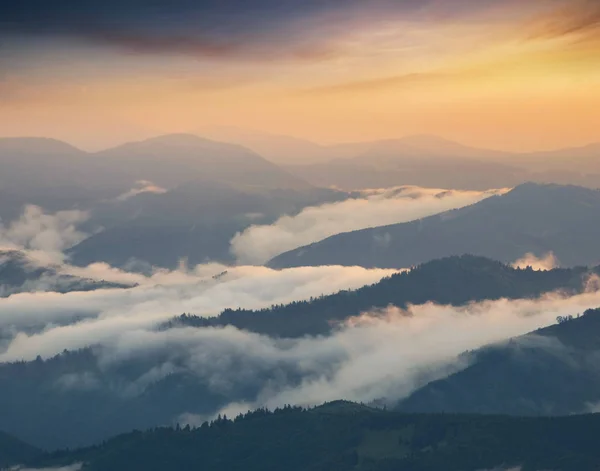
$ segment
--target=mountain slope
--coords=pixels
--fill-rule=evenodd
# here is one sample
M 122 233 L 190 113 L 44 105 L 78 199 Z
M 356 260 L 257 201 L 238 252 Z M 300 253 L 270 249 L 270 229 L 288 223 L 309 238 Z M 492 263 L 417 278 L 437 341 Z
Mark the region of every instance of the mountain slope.
M 600 310 L 590 310 L 581 317 L 574 318 L 499 345 L 493 345 L 468 354 L 471 366 L 446 378 L 429 384 L 414 393 L 399 404 L 398 409 L 405 411 L 495 413 L 522 415 L 564 415 L 596 411 L 600 402 L 600 371 L 597 360 L 600 356 Z
M 22 464 L 32 460 L 42 453 L 40 450 L 26 443 L 0 431 L 0 469 L 10 466 Z
M 215 356 L 217 368 L 226 357 L 232 357 L 222 366 L 229 371 L 238 368 L 249 374 L 238 375 L 239 381 L 213 384 L 214 374 L 198 368 L 194 354 L 209 355 L 213 348 L 195 350 L 184 342 L 179 346 L 112 362 L 112 349 L 99 346 L 84 350 L 69 352 L 44 360 L 0 364 L 0 414 L 3 429 L 35 445 L 49 449 L 87 445 L 100 441 L 118 433 L 172 423 L 184 413 L 210 416 L 230 403 L 255 401 L 266 384 L 283 382 L 293 388 L 306 376 L 302 369 L 283 361 L 263 367 L 244 352 Z M 228 310 L 216 318 L 179 317 L 162 329 L 186 326 L 190 335 L 213 337 L 210 327 L 228 325 L 276 337 L 302 337 L 310 335 L 329 335 L 337 323 L 357 314 L 393 304 L 402 307 L 409 303 L 433 301 L 458 305 L 484 299 L 535 297 L 545 292 L 562 289 L 568 292 L 580 292 L 590 271 L 583 269 L 549 271 L 515 270 L 493 261 L 467 256 L 432 262 L 407 273 L 394 276 L 370 287 L 304 302 L 299 302 L 260 311 Z M 180 328 L 156 335 L 178 335 Z M 282 344 L 294 342 L 282 340 Z
M 165 187 L 171 188 L 198 178 L 243 186 L 305 190 L 310 189 L 310 185 L 298 178 L 293 176 L 251 151 L 240 146 L 204 139 L 193 135 L 181 134 L 173 134 L 127 144 L 94 154 L 94 159 L 105 168 L 115 170 L 136 180 L 148 180 Z
M 418 305 L 428 302 L 443 304 L 461 305 L 469 302 L 505 298 L 512 299 L 537 297 L 545 293 L 560 290 L 572 293 L 582 292 L 590 273 L 600 273 L 600 268 L 589 270 L 584 268 L 570 269 L 557 269 L 550 271 L 534 271 L 530 269 L 516 269 L 485 258 L 466 255 L 428 262 L 409 271 L 397 274 L 383 280 L 376 284 L 353 291 L 346 291 L 312 300 L 255 311 L 249 310 L 227 310 L 217 317 L 205 318 L 187 315 L 174 320 L 170 325 L 183 325 L 201 327 L 232 325 L 239 328 L 274 336 L 289 337 L 300 337 L 307 335 L 327 334 L 335 327 L 336 323 L 365 312 L 385 308 L 391 305 L 403 308 L 410 304 Z
M 164 471 L 182 471 L 191 469 L 245 471 L 385 471 L 400 470 L 423 471 L 474 471 L 486 469 L 507 469 L 573 471 L 596 471 L 600 453 L 595 438 L 600 431 L 600 417 L 595 415 L 547 419 L 528 419 L 491 416 L 407 415 L 373 409 L 340 401 L 309 410 L 289 407 L 271 412 L 260 410 L 237 417 L 234 421 L 221 419 L 196 429 L 161 429 L 145 432 L 135 432 L 117 437 L 93 448 L 57 453 L 32 461 L 35 466 L 67 466 L 76 463 L 86 463 L 84 469 L 91 471 Z
M 530 184 L 520 186 L 505 195 L 492 197 L 474 205 L 412 222 L 363 230 L 337 235 L 320 242 L 279 255 L 270 261 L 268 265 L 275 268 L 282 268 L 299 266 L 336 265 L 390 268 L 406 268 L 432 259 L 467 253 L 489 257 L 508 263 L 516 260 L 529 252 L 541 257 L 552 250 L 563 266 L 590 265 L 600 263 L 600 245 L 596 244 L 600 236 L 600 191 L 571 186 Z
M 214 260 L 232 264 L 235 260 L 230 250 L 230 241 L 236 234 L 252 224 L 270 224 L 283 214 L 296 214 L 304 207 L 342 200 L 348 196 L 344 193 L 326 189 L 311 188 L 307 190 L 258 188 L 204 179 L 197 179 L 160 194 L 142 193 L 126 199 L 97 206 L 94 212 L 94 220 L 102 224 L 104 230 L 93 235 L 68 251 L 75 264 L 84 265 L 97 261 L 103 261 L 116 266 L 123 266 L 131 259 L 137 259 L 155 266 L 175 268 L 183 257 L 192 265 Z

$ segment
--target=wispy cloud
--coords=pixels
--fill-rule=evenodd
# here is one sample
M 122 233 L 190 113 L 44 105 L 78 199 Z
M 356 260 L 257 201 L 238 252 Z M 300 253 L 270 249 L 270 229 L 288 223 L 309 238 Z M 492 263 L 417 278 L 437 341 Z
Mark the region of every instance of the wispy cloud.
M 531 24 L 530 38 L 547 38 L 578 37 L 586 39 L 594 38 L 598 39 L 600 35 L 600 4 L 595 0 L 575 0 L 561 5 L 549 13 L 541 15 Z

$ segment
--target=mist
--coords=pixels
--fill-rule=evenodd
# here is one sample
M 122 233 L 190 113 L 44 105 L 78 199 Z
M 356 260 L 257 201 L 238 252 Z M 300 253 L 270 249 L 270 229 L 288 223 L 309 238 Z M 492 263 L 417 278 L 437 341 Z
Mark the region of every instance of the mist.
M 279 271 L 261 267 L 232 267 L 223 272 L 223 266 L 198 266 L 192 271 L 160 271 L 150 277 L 135 274 L 131 277 L 140 277 L 141 284 L 131 289 L 107 289 L 82 292 L 57 293 L 53 292 L 19 293 L 0 300 L 0 332 L 15 338 L 10 345 L 0 356 L 0 361 L 35 358 L 38 354 L 45 358 L 66 349 L 76 349 L 99 343 L 114 336 L 115 332 L 144 328 L 150 329 L 177 315 L 191 313 L 207 316 L 218 315 L 224 308 L 238 308 L 259 309 L 279 303 L 286 303 L 335 292 L 345 289 L 354 289 L 373 283 L 396 272 L 395 270 L 371 270 L 355 267 L 306 267 Z M 87 267 L 86 273 L 91 276 L 98 269 Z M 23 333 L 33 331 L 38 333 L 29 336 Z
M 60 211 L 53 214 L 47 214 L 39 206 L 27 205 L 21 217 L 6 226 L 0 221 L 0 249 L 23 250 L 28 252 L 29 256 L 43 263 L 62 262 L 65 258 L 64 251 L 85 239 L 88 235 L 80 231 L 77 226 L 87 220 L 89 216 L 87 212 L 76 210 Z
M 398 187 L 387 189 L 369 190 L 361 191 L 359 197 L 341 202 L 306 208 L 296 216 L 283 216 L 271 225 L 255 225 L 236 235 L 231 242 L 231 251 L 236 257 L 239 263 L 263 264 L 275 256 L 287 251 L 319 241 L 336 234 L 378 226 L 407 222 L 476 203 L 491 196 L 504 193 L 509 190 L 468 191 L 433 189 L 414 187 Z
M 557 316 L 575 315 L 600 304 L 600 292 L 593 291 L 569 298 L 555 293 L 538 299 L 489 301 L 458 307 L 424 304 L 403 310 L 391 308 L 351 318 L 330 336 L 295 339 L 278 339 L 245 331 L 232 327 L 155 329 L 155 324 L 172 314 L 168 300 L 135 303 L 130 307 L 121 307 L 123 299 L 105 300 L 104 309 L 92 318 L 61 326 L 51 326 L 52 316 L 47 316 L 47 329 L 35 334 L 19 333 L 11 340 L 0 357 L 0 361 L 31 360 L 37 356 L 48 357 L 67 349 L 94 346 L 101 369 L 109 369 L 127 362 L 161 358 L 125 388 L 128 394 L 140 394 L 149 385 L 170 375 L 184 372 L 196 376 L 212 391 L 233 399 L 219 412 L 229 414 L 264 406 L 271 408 L 287 404 L 312 405 L 341 398 L 356 401 L 369 402 L 384 398 L 389 401 L 401 399 L 428 382 L 445 376 L 468 366 L 467 360 L 458 358 L 460 353 L 514 337 L 554 323 Z M 31 306 L 12 304 L 10 310 L 13 314 L 13 323 L 30 313 Z M 187 414 L 173 419 L 195 423 L 208 419 Z M 93 377 L 86 377 L 85 386 L 93 388 L 101 382 Z M 252 397 L 239 391 L 256 390 Z M 77 378 L 68 378 L 71 383 L 83 383 Z M 53 305 L 45 297 L 38 300 Z M 7 299 L 23 297 L 19 295 Z

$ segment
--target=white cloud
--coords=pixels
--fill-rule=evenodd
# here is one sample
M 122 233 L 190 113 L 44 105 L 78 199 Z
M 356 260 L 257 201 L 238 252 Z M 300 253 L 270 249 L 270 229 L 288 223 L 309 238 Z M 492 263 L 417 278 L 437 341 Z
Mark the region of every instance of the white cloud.
M 135 186 L 130 190 L 120 195 L 115 199 L 118 201 L 125 201 L 133 197 L 143 193 L 162 194 L 166 193 L 168 191 L 166 189 L 156 185 L 153 182 L 145 180 L 141 180 L 136 182 Z
M 383 316 L 368 315 L 348 323 L 347 327 L 329 338 L 302 339 L 284 347 L 278 357 L 279 361 L 289 361 L 302 365 L 304 378 L 300 384 L 266 384 L 256 400 L 246 403 L 232 403 L 218 413 L 230 415 L 258 407 L 266 406 L 272 408 L 287 404 L 312 405 L 341 398 L 349 400 L 367 402 L 383 398 L 394 400 L 403 398 L 425 383 L 445 376 L 468 365 L 457 359 L 460 353 L 514 337 L 554 323 L 557 315 L 578 313 L 600 304 L 600 293 L 589 293 L 569 298 L 552 295 L 536 300 L 504 300 L 474 304 L 461 308 L 429 304 L 412 307 L 406 312 L 395 309 L 387 310 Z M 244 344 L 244 349 L 255 354 L 257 350 Z M 268 351 L 267 358 L 277 356 Z
M 455 359 L 460 353 L 528 332 L 553 323 L 558 315 L 573 315 L 600 305 L 600 291 L 568 297 L 553 293 L 538 299 L 488 301 L 461 307 L 442 306 L 429 303 L 411 307 L 405 311 L 393 308 L 349 320 L 341 329 L 326 337 L 309 337 L 297 339 L 276 339 L 230 327 L 216 328 L 175 328 L 159 332 L 152 327 L 172 314 L 172 300 L 158 298 L 122 305 L 128 299 L 118 298 L 105 300 L 104 308 L 91 318 L 65 326 L 51 326 L 37 334 L 20 333 L 7 347 L 0 360 L 33 359 L 38 354 L 47 357 L 66 349 L 99 344 L 99 358 L 104 367 L 134 359 L 167 358 L 164 363 L 155 364 L 126 388 L 128 394 L 138 394 L 149 384 L 174 372 L 185 371 L 200 376 L 212 391 L 225 394 L 256 387 L 258 394 L 242 403 L 233 401 L 220 412 L 228 414 L 261 406 L 274 407 L 289 404 L 311 405 L 341 398 L 367 402 L 381 398 L 396 399 L 403 398 L 425 382 L 442 377 L 467 365 Z M 274 283 L 240 278 L 233 283 L 242 282 L 237 291 L 225 282 L 215 284 L 200 295 L 205 303 L 217 303 L 222 295 L 257 293 L 256 289 L 270 289 Z M 2 320 L 6 312 L 15 312 L 14 321 L 28 314 L 25 306 L 11 305 L 0 313 Z M 267 298 L 291 296 L 289 289 L 274 288 Z M 53 306 L 54 300 L 40 297 L 35 304 Z M 99 306 L 98 300 L 82 297 L 78 302 Z M 296 283 L 298 279 L 292 270 L 287 276 Z M 254 297 L 251 304 L 262 304 Z M 135 297 L 135 290 L 128 290 Z
M 64 259 L 63 251 L 85 239 L 88 236 L 77 229 L 77 225 L 87 220 L 88 216 L 86 212 L 76 210 L 68 211 L 62 211 L 52 214 L 45 214 L 41 208 L 29 204 L 25 209 L 23 214 L 18 220 L 14 221 L 7 227 L 0 223 L 0 247 L 8 249 L 23 249 L 27 251 L 30 257 L 34 258 L 43 263 L 58 262 Z
M 319 241 L 336 234 L 367 228 L 411 221 L 442 212 L 473 204 L 491 196 L 504 193 L 509 190 L 491 190 L 483 192 L 430 189 L 415 187 L 398 187 L 398 188 L 364 191 L 359 198 L 349 199 L 342 202 L 326 204 L 316 207 L 308 207 L 295 216 L 283 216 L 271 225 L 255 225 L 236 235 L 231 242 L 231 250 L 240 263 L 261 264 L 284 252 Z M 386 239 L 377 242 L 385 244 Z
M 216 278 L 212 276 L 222 273 L 223 266 L 200 266 L 190 272 L 161 272 L 143 280 L 139 287 L 128 289 L 112 289 L 65 293 L 45 292 L 16 294 L 0 300 L 0 330 L 16 336 L 6 351 L 0 354 L 0 361 L 35 358 L 38 354 L 44 357 L 51 356 L 63 350 L 80 348 L 111 339 L 119 332 L 152 328 L 164 321 L 183 313 L 193 313 L 205 316 L 216 315 L 226 308 L 242 308 L 256 309 L 336 292 L 343 289 L 352 289 L 376 282 L 396 271 L 392 270 L 369 270 L 358 267 L 305 267 L 278 271 L 262 267 L 229 267 L 226 274 Z M 38 334 L 25 334 L 26 329 L 35 329 Z

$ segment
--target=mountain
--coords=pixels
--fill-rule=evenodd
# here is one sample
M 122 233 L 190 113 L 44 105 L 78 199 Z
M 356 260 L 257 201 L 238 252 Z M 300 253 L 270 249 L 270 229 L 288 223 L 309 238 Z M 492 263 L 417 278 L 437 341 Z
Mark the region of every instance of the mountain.
M 42 454 L 42 451 L 26 443 L 0 431 L 0 470 L 10 466 L 22 464 L 32 460 Z
M 173 344 L 171 348 L 111 361 L 115 351 L 98 345 L 82 350 L 64 352 L 52 358 L 24 362 L 0 363 L 0 421 L 4 430 L 37 446 L 48 449 L 91 445 L 119 433 L 175 423 L 184 413 L 209 417 L 230 403 L 253 403 L 267 384 L 277 385 L 283 382 L 291 387 L 301 384 L 307 373 L 284 361 L 262 366 L 246 356 L 245 350 L 239 359 L 234 352 L 227 362 L 219 352 L 215 357 L 217 369 L 242 371 L 235 382 L 214 383 L 215 374 L 197 368 L 194 355 L 211 355 L 210 340 L 214 326 L 231 326 L 271 336 L 271 340 L 264 339 L 265 345 L 275 342 L 293 344 L 287 337 L 329 336 L 338 323 L 360 313 L 394 305 L 399 307 L 431 301 L 446 304 L 462 305 L 480 300 L 531 298 L 556 290 L 571 294 L 581 292 L 589 275 L 600 273 L 600 269 L 558 269 L 546 272 L 511 268 L 490 260 L 467 256 L 428 263 L 407 273 L 395 275 L 369 287 L 259 311 L 226 310 L 217 318 L 182 316 L 161 327 L 161 336 L 178 335 L 184 326 L 188 335 L 208 335 L 206 349 L 190 349 L 187 343 Z
M 581 293 L 585 288 L 586 282 L 591 274 L 600 274 L 600 267 L 590 270 L 582 268 L 541 271 L 514 268 L 485 258 L 466 255 L 432 261 L 416 267 L 409 271 L 396 274 L 375 284 L 352 291 L 343 291 L 329 296 L 258 310 L 229 309 L 216 317 L 203 317 L 187 315 L 174 319 L 168 326 L 212 327 L 230 325 L 246 330 L 278 337 L 301 337 L 307 335 L 324 335 L 330 333 L 337 323 L 362 313 L 392 306 L 404 308 L 429 302 L 458 306 L 471 302 L 484 300 L 534 298 L 549 292 L 560 290 L 572 294 Z
M 525 253 L 532 253 L 539 257 L 552 251 L 563 266 L 592 265 L 600 263 L 600 247 L 597 243 L 600 233 L 600 191 L 573 186 L 543 185 L 530 183 L 521 185 L 505 195 L 492 197 L 474 205 L 412 222 L 368 229 L 336 235 L 322 241 L 281 254 L 267 264 L 274 268 L 326 265 L 336 265 L 393 268 L 407 268 L 432 259 L 467 253 L 484 256 L 509 263 L 521 258 Z
M 511 161 L 519 165 L 539 170 L 564 170 L 581 173 L 600 173 L 600 143 L 593 143 L 585 146 L 554 150 L 521 154 L 514 154 L 509 157 Z
M 240 146 L 204 139 L 193 135 L 175 134 L 130 143 L 98 153 L 86 153 L 60 141 L 30 138 L 0 139 L 0 216 L 5 226 L 20 216 L 25 205 L 35 204 L 50 212 L 68 209 L 84 210 L 90 215 L 81 228 L 92 236 L 69 252 L 76 264 L 86 264 L 102 260 L 122 267 L 133 259 L 149 264 L 171 268 L 177 266 L 181 258 L 187 258 L 191 264 L 209 261 L 234 262 L 228 243 L 235 234 L 253 224 L 270 224 L 284 214 L 295 214 L 307 206 L 343 200 L 348 196 L 343 192 L 315 187 L 290 174 L 253 152 Z
M 232 263 L 236 261 L 230 250 L 230 241 L 235 235 L 253 224 L 271 224 L 283 214 L 296 214 L 305 207 L 343 200 L 348 195 L 337 191 L 317 188 L 297 189 L 252 187 L 205 179 L 196 179 L 164 192 L 158 193 L 147 192 L 134 195 L 122 201 L 112 201 L 96 206 L 93 213 L 94 221 L 105 229 L 92 235 L 68 251 L 73 263 L 83 266 L 96 261 L 103 261 L 115 266 L 125 266 L 132 258 L 156 266 L 175 268 L 181 259 L 186 258 L 191 265 L 213 261 Z
M 68 466 L 81 462 L 88 471 L 181 471 L 193 469 L 211 470 L 310 471 L 385 471 L 400 470 L 423 471 L 473 471 L 500 469 L 575 471 L 596 471 L 600 453 L 595 438 L 600 431 L 600 415 L 589 415 L 560 418 L 513 418 L 496 416 L 442 415 L 409 415 L 369 408 L 356 404 L 339 401 L 308 410 L 288 406 L 274 411 L 258 410 L 232 419 L 222 418 L 195 429 L 165 428 L 127 434 L 112 439 L 92 448 L 54 453 L 32 460 L 30 466 Z
M 99 199 L 107 197 L 111 194 L 111 188 L 103 188 L 99 181 L 102 174 L 88 154 L 66 143 L 52 139 L 36 138 L 0 138 L 0 198 L 0 217 L 5 221 L 18 217 L 24 205 L 29 204 L 39 205 L 50 211 L 80 208 L 86 206 Z
M 512 186 L 522 182 L 523 172 L 518 166 L 511 166 L 503 162 L 505 153 L 467 147 L 457 143 L 433 136 L 412 136 L 401 139 L 352 144 L 342 144 L 334 147 L 332 153 L 346 155 L 329 161 L 310 165 L 296 165 L 284 167 L 290 172 L 318 186 L 333 186 L 349 190 L 357 189 L 389 187 L 407 184 L 419 186 L 479 190 Z
M 600 373 L 596 359 L 600 356 L 600 310 L 590 310 L 580 317 L 564 320 L 560 323 L 498 345 L 493 345 L 467 354 L 471 366 L 444 379 L 433 382 L 415 392 L 398 405 L 399 410 L 409 411 L 487 413 L 520 415 L 561 415 L 597 411 L 600 403 Z
M 335 153 L 335 148 L 318 144 L 305 139 L 256 131 L 224 126 L 202 127 L 197 134 L 220 141 L 233 143 L 247 147 L 270 161 L 280 165 L 301 164 L 323 162 L 346 154 Z
M 257 154 L 240 146 L 214 141 L 187 134 L 174 134 L 126 144 L 115 148 L 93 154 L 93 158 L 105 169 L 129 176 L 132 181 L 147 180 L 170 189 L 201 177 L 205 180 L 223 182 L 242 187 L 254 187 L 274 189 L 286 189 L 305 190 L 310 189 L 310 185 L 300 179 L 289 174 Z
M 349 190 L 396 186 L 406 184 L 434 187 L 481 190 L 490 188 L 511 187 L 530 181 L 545 183 L 573 184 L 593 188 L 600 186 L 600 143 L 582 147 L 543 152 L 515 153 L 470 147 L 437 136 L 417 135 L 397 139 L 341 144 L 330 146 L 319 146 L 316 155 L 322 156 L 316 161 L 289 160 L 285 168 L 294 174 L 318 186 L 333 186 Z M 303 145 L 303 152 L 310 153 L 311 149 Z
M 44 291 L 51 291 L 64 293 L 75 291 L 89 291 L 108 288 L 127 288 L 132 286 L 103 281 L 98 281 L 60 273 L 58 267 L 40 265 L 28 257 L 24 252 L 13 250 L 0 250 L 0 297 L 4 297 L 21 292 Z

